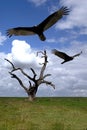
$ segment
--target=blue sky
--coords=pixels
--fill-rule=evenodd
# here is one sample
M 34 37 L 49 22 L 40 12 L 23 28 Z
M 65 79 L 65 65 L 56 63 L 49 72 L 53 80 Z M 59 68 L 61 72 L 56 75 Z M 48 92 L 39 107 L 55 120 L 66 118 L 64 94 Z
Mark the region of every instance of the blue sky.
M 39 87 L 38 96 L 87 96 L 87 57 L 87 10 L 87 0 L 79 1 L 81 0 L 25 0 L 0 0 L 0 64 L 0 79 L 1 77 L 0 86 L 0 96 L 25 96 L 25 92 L 21 88 L 19 84 L 15 80 L 11 79 L 8 73 L 9 70 L 11 69 L 9 64 L 7 64 L 5 60 L 4 62 L 4 57 L 9 59 L 16 64 L 16 65 L 21 66 L 27 71 L 28 71 L 30 66 L 33 66 L 38 73 L 39 71 L 41 66 L 39 66 L 40 57 L 36 59 L 36 53 L 37 51 L 46 49 L 48 54 L 49 60 L 49 64 L 47 67 L 47 71 L 45 72 L 52 73 L 52 77 L 49 78 L 49 80 L 53 80 L 54 85 L 55 83 L 56 89 L 54 90 L 47 86 L 45 86 Z M 46 37 L 46 41 L 40 41 L 40 40 L 37 35 L 33 36 L 13 36 L 10 38 L 6 36 L 6 31 L 7 29 L 16 27 L 21 26 L 25 26 L 25 27 L 37 25 L 53 12 L 57 10 L 63 6 L 67 6 L 71 11 L 69 15 L 65 16 L 52 27 L 46 31 L 44 33 Z M 61 61 L 63 60 L 51 54 L 51 50 L 55 48 L 65 52 L 70 55 L 74 55 L 82 50 L 83 52 L 81 56 L 76 58 L 72 61 L 61 66 Z M 26 79 L 23 79 L 25 83 L 26 83 Z

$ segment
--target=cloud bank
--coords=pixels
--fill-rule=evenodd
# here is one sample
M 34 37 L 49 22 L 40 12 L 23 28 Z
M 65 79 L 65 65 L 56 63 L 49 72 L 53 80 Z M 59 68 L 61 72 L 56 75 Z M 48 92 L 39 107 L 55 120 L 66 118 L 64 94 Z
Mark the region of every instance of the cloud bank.
M 60 3 L 60 5 L 62 5 L 66 6 L 71 9 L 70 13 L 67 17 L 67 18 L 63 20 L 56 24 L 56 28 L 63 29 L 71 29 L 77 27 L 81 28 L 84 27 L 85 27 L 87 31 L 87 21 L 86 23 L 87 19 L 86 11 L 87 7 L 87 1 L 85 0 L 82 1 L 78 0 L 61 0 Z
M 48 62 L 49 60 L 45 73 L 49 73 L 53 75 L 47 79 L 55 84 L 56 89 L 54 91 L 50 86 L 42 85 L 40 86 L 38 91 L 37 96 L 87 96 L 87 69 L 86 71 L 87 63 L 87 57 L 86 59 L 87 51 L 87 45 L 85 44 L 84 43 L 83 48 L 84 50 L 82 55 L 76 58 L 72 61 L 61 65 L 62 59 L 59 58 L 50 53 L 52 52 L 48 50 L 47 49 L 48 58 Z M 28 74 L 31 74 L 29 70 L 30 67 L 33 67 L 38 75 L 41 67 L 42 66 L 38 64 L 44 61 L 40 57 L 36 57 L 36 52 L 39 50 L 36 50 L 32 49 L 28 42 L 18 40 L 14 40 L 12 43 L 12 45 L 11 52 L 7 54 L 1 53 L 0 54 L 0 78 L 3 80 L 0 80 L 0 96 L 27 96 L 25 92 L 20 86 L 18 82 L 14 79 L 11 79 L 11 78 L 8 72 L 9 70 L 10 72 L 11 68 L 10 64 L 5 61 L 4 58 L 8 58 L 10 60 L 18 67 L 18 66 L 23 68 Z M 74 54 L 79 52 L 78 47 L 77 49 L 76 44 L 75 46 L 71 46 L 71 48 L 65 48 L 63 51 L 70 55 L 74 55 Z M 19 73 L 19 75 L 23 80 L 26 86 L 28 81 L 21 75 Z M 74 49 L 75 47 L 76 47 L 76 49 Z

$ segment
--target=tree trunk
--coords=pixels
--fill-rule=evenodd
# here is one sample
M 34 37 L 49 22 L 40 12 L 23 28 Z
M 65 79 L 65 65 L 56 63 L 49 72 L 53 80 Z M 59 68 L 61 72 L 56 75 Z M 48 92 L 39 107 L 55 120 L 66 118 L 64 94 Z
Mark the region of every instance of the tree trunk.
M 30 102 L 34 101 L 35 97 L 34 97 L 31 95 L 27 96 L 29 97 L 29 101 L 32 101 Z

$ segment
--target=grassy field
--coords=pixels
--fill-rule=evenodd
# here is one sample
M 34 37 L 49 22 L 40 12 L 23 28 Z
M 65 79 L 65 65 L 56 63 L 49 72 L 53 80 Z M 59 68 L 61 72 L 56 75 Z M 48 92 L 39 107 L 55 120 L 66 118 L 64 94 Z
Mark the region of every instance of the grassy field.
M 7 98 L 0 98 L 0 130 L 87 130 L 87 98 L 48 98 L 38 98 L 33 102 L 29 102 L 27 98 L 9 98 L 5 97 Z

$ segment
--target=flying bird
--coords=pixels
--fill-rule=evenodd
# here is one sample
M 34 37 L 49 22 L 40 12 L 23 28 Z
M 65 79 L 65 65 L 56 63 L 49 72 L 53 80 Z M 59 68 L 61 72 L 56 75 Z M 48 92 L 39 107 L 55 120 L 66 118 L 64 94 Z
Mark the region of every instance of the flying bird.
M 66 53 L 59 51 L 55 49 L 53 49 L 52 52 L 53 54 L 65 60 L 60 64 L 64 64 L 64 63 L 72 60 L 76 57 L 80 55 L 81 55 L 82 51 L 79 53 L 72 56 L 67 55 Z
M 39 36 L 40 40 L 45 41 L 46 39 L 45 34 L 44 36 L 43 32 L 48 29 L 52 26 L 59 20 L 64 16 L 62 15 L 68 15 L 70 11 L 68 8 L 63 6 L 64 7 L 62 7 L 58 10 L 52 14 L 47 17 L 46 19 L 36 26 L 28 27 L 20 27 L 12 28 L 7 30 L 7 36 L 11 37 L 13 35 L 17 36 L 22 35 L 26 36 L 27 35 L 33 35 L 37 34 Z

